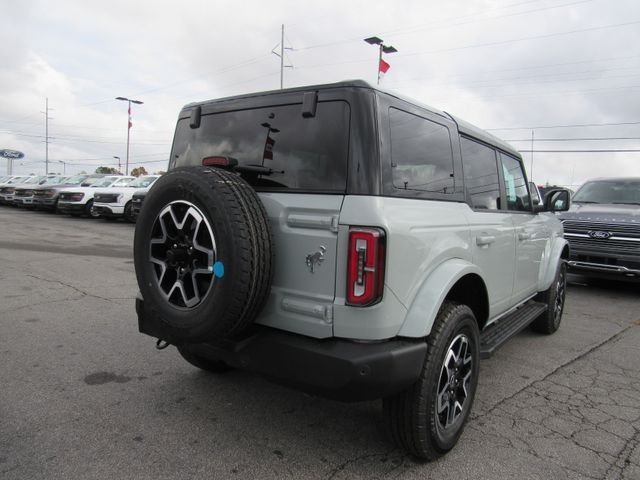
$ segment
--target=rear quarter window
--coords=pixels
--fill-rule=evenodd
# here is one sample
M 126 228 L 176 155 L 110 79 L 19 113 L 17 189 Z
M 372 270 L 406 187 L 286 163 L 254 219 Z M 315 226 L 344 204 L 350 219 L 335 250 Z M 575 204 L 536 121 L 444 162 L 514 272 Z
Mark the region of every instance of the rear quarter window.
M 283 190 L 345 192 L 346 188 L 349 145 L 350 111 L 349 104 L 343 101 L 318 102 L 316 116 L 309 118 L 302 117 L 302 105 L 298 104 L 222 112 L 202 116 L 200 127 L 195 129 L 190 128 L 189 119 L 181 119 L 178 123 L 171 156 L 171 168 L 201 165 L 204 158 L 215 156 L 226 156 L 235 158 L 241 166 L 263 166 L 271 171 L 267 174 L 241 174 L 258 190 Z
M 390 107 L 389 113 L 392 171 L 394 188 L 408 190 L 417 190 L 427 192 L 449 194 L 455 193 L 453 154 L 449 129 L 445 126 L 410 113 Z

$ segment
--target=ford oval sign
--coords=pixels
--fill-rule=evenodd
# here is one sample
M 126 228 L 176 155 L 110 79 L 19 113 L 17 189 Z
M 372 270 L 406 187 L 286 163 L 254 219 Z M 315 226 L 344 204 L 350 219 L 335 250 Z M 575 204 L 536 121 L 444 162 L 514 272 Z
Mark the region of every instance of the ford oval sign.
M 0 157 L 8 159 L 21 159 L 24 157 L 24 153 L 18 151 L 6 149 L 2 149 L 1 151 L 0 149 Z
M 587 233 L 591 238 L 598 239 L 607 239 L 611 237 L 613 235 L 609 232 L 603 231 L 588 231 Z

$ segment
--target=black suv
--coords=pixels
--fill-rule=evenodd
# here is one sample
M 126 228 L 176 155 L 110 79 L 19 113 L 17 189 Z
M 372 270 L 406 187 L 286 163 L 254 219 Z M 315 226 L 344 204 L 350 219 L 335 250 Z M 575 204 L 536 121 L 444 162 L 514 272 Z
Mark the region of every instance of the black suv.
M 572 208 L 561 215 L 564 227 L 565 237 L 569 242 L 571 249 L 571 255 L 568 263 L 570 271 L 596 277 L 626 280 L 640 280 L 640 178 L 607 178 L 588 181 L 574 194 Z

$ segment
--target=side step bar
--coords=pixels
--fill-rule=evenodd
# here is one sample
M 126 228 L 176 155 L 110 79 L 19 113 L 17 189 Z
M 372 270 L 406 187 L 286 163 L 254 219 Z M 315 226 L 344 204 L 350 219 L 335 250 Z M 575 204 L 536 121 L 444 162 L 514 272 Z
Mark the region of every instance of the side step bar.
M 547 310 L 547 305 L 543 303 L 533 301 L 529 301 L 508 315 L 502 318 L 482 331 L 480 338 L 480 358 L 488 358 L 501 346 L 512 337 L 520 332 L 542 314 Z

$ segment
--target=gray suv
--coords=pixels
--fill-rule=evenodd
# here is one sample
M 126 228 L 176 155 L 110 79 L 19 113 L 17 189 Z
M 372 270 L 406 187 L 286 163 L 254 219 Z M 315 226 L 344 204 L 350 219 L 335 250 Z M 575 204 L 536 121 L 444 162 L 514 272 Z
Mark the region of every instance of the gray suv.
M 449 114 L 375 88 L 361 80 L 254 94 L 186 105 L 179 115 L 167 173 L 147 193 L 135 228 L 134 256 L 140 294 L 136 303 L 140 331 L 157 338 L 158 348 L 173 344 L 189 363 L 217 374 L 233 368 L 248 370 L 311 393 L 347 401 L 381 399 L 390 436 L 398 445 L 419 458 L 434 459 L 454 448 L 471 409 L 479 376 L 479 361 L 525 327 L 548 335 L 559 328 L 564 305 L 568 249 L 559 220 L 548 211 L 568 209 L 569 192 L 560 189 L 547 193 L 542 206 L 533 206 L 521 157 L 510 145 Z

